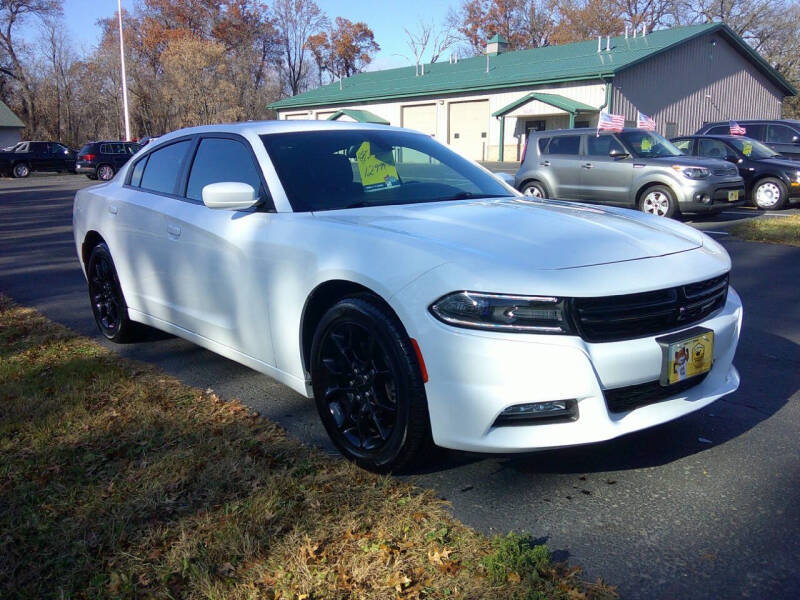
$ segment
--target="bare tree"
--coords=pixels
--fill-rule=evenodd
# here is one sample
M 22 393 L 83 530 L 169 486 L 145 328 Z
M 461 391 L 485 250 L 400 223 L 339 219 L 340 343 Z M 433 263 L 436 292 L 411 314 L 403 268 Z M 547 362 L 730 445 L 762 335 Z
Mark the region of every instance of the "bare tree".
M 62 13 L 62 0 L 0 0 L 0 51 L 3 55 L 5 64 L 0 67 L 0 72 L 14 80 L 19 86 L 26 123 L 30 131 L 36 131 L 37 125 L 37 114 L 35 108 L 35 92 L 31 75 L 28 69 L 29 62 L 23 60 L 22 56 L 25 51 L 25 45 L 16 38 L 17 28 L 25 22 L 29 17 L 40 18 L 52 17 Z
M 323 30 L 328 27 L 328 19 L 313 0 L 275 0 L 273 9 L 276 17 L 275 23 L 283 49 L 283 55 L 281 65 L 286 84 L 291 95 L 295 95 L 300 92 L 305 84 L 308 74 L 310 65 L 307 56 L 308 48 L 307 43 L 310 36 Z
M 415 59 L 416 75 L 419 75 L 419 71 L 423 56 L 430 42 L 433 25 L 420 19 L 415 30 L 413 32 L 406 28 L 404 28 L 407 38 L 406 42 L 412 53 Z

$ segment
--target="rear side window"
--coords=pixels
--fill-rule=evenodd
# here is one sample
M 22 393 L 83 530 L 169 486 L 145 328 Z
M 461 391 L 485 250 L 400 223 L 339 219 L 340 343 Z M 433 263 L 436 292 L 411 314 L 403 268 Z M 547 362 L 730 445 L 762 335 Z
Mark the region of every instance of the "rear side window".
M 623 153 L 624 150 L 620 143 L 611 135 L 603 135 L 599 136 L 591 135 L 587 137 L 587 156 L 608 157 L 610 152 L 613 149 Z
M 798 137 L 796 132 L 792 129 L 784 125 L 774 124 L 769 124 L 767 127 L 767 143 L 793 143 L 794 139 Z
M 544 153 L 547 146 L 551 138 L 547 137 L 543 137 L 538 140 L 538 145 L 540 153 Z
M 205 186 L 213 183 L 226 182 L 238 182 L 248 184 L 254 188 L 258 196 L 263 196 L 261 180 L 249 149 L 242 143 L 236 140 L 219 138 L 206 138 L 201 140 L 193 163 L 185 197 L 202 202 L 202 191 Z
M 761 123 L 756 124 L 752 123 L 745 124 L 746 132 L 746 136 L 760 141 L 765 141 L 766 128 L 765 124 Z
M 580 136 L 570 136 L 566 135 L 552 138 L 547 148 L 546 154 L 578 155 L 580 146 Z
M 89 154 L 93 153 L 94 148 L 94 144 L 85 144 L 81 149 L 78 155 L 82 155 Z
M 188 139 L 157 149 L 150 154 L 141 179 L 141 188 L 158 193 L 174 194 L 179 176 L 183 168 L 190 143 Z
M 149 157 L 145 156 L 143 159 L 138 161 L 133 168 L 131 177 L 130 181 L 130 185 L 136 187 L 140 187 L 143 173 Z

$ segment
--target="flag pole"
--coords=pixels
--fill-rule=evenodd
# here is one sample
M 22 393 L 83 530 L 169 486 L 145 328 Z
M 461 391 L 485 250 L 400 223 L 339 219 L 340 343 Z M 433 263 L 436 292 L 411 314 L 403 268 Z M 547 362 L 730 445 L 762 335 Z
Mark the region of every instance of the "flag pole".
M 125 141 L 130 141 L 131 137 L 129 115 L 128 99 L 126 73 L 124 49 L 121 0 L 118 0 L 118 12 L 119 24 L 120 46 L 121 68 L 121 73 L 123 97 L 124 122 L 125 128 Z

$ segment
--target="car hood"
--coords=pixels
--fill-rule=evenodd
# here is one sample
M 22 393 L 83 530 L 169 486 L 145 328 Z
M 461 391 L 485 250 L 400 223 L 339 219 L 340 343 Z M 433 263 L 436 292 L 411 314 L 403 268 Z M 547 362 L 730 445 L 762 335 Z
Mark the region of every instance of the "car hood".
M 772 158 L 758 159 L 757 161 L 759 164 L 772 166 L 796 171 L 800 171 L 800 162 L 795 161 L 788 159 L 775 157 L 777 158 Z
M 497 199 L 386 206 L 319 212 L 314 216 L 324 219 L 411 238 L 416 248 L 425 245 L 439 249 L 442 260 L 456 260 L 466 254 L 506 265 L 512 263 L 535 269 L 564 269 L 640 259 L 688 251 L 703 246 L 703 235 L 693 229 L 674 221 L 623 209 L 608 209 L 553 200 L 529 200 L 521 198 Z

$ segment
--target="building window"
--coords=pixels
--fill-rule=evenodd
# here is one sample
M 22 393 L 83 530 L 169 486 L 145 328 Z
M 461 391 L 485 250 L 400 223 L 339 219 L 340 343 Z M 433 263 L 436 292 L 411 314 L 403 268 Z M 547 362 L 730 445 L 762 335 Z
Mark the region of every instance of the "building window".
M 677 135 L 677 124 L 674 122 L 667 122 L 665 130 L 665 137 L 669 139 Z
M 588 120 L 582 120 L 578 121 L 575 121 L 575 128 L 587 128 L 590 126 Z

